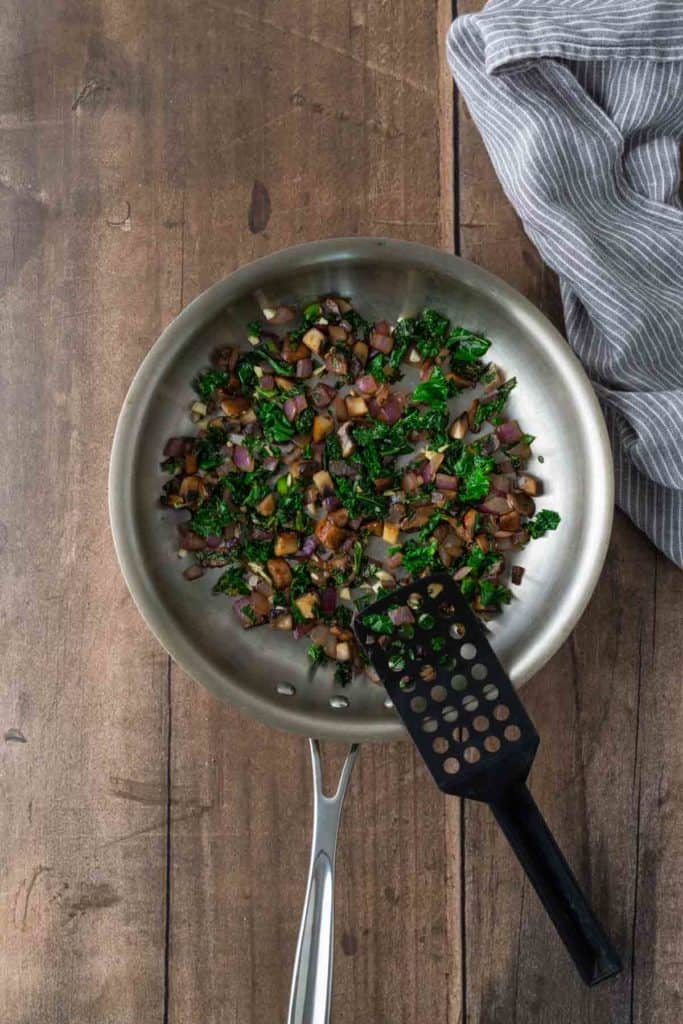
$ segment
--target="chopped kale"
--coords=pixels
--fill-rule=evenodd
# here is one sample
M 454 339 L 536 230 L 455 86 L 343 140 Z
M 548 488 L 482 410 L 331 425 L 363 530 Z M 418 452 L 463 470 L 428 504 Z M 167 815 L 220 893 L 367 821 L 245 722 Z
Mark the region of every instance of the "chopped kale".
M 458 492 L 458 498 L 461 503 L 475 503 L 482 500 L 488 494 L 490 477 L 496 468 L 493 458 L 470 452 L 466 448 L 461 454 L 454 467 L 455 474 L 459 477 L 460 482 Z
M 500 607 L 501 604 L 509 603 L 511 599 L 511 592 L 508 587 L 489 580 L 481 580 L 478 589 L 478 595 L 482 605 L 485 607 Z
M 215 495 L 193 513 L 191 524 L 193 532 L 202 537 L 215 536 L 221 535 L 224 527 L 235 520 L 235 514 L 228 504 Z
M 249 538 L 243 542 L 243 555 L 246 560 L 263 566 L 267 560 L 272 557 L 273 551 L 273 541 Z
M 328 660 L 322 645 L 311 643 L 307 649 L 307 655 L 313 666 L 323 665 Z
M 479 426 L 486 420 L 493 422 L 493 417 L 499 415 L 506 403 L 510 393 L 515 388 L 517 381 L 514 377 L 499 387 L 495 393 L 488 397 L 483 398 L 479 403 L 474 418 L 474 425 Z
M 395 628 L 388 613 L 371 613 L 363 616 L 363 624 L 372 632 L 383 635 L 392 635 Z
M 449 384 L 440 367 L 434 366 L 429 379 L 418 384 L 412 395 L 412 402 L 417 404 L 424 403 L 435 409 L 442 409 L 446 406 L 450 393 Z
M 251 592 L 244 578 L 244 568 L 240 565 L 233 565 L 220 576 L 213 588 L 214 593 L 224 593 L 232 596 L 243 595 L 247 595 Z
M 554 511 L 546 509 L 539 511 L 535 517 L 527 522 L 526 527 L 531 538 L 535 538 L 542 537 L 546 532 L 556 530 L 561 520 L 560 515 Z
M 461 327 L 456 327 L 448 334 L 448 347 L 451 354 L 451 360 L 457 363 L 473 363 L 484 356 L 490 347 L 490 341 Z
M 224 371 L 214 370 L 208 370 L 198 375 L 194 383 L 195 389 L 202 399 L 206 402 L 210 400 L 215 390 L 227 386 L 230 378 L 228 373 Z
M 285 443 L 291 440 L 296 432 L 295 426 L 287 419 L 281 406 L 275 402 L 259 402 L 256 407 L 256 412 L 266 439 L 274 443 Z

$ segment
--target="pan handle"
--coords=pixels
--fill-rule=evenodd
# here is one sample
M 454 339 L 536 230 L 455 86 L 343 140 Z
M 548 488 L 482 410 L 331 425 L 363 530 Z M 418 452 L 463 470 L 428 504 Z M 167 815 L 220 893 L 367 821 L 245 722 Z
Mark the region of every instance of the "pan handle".
M 358 752 L 358 744 L 351 745 L 344 764 L 336 792 L 331 796 L 324 795 L 319 741 L 311 739 L 309 743 L 313 773 L 314 803 L 314 823 L 308 881 L 295 958 L 287 1024 L 328 1024 L 331 998 L 334 930 L 334 881 L 336 842 L 342 807 L 348 783 Z

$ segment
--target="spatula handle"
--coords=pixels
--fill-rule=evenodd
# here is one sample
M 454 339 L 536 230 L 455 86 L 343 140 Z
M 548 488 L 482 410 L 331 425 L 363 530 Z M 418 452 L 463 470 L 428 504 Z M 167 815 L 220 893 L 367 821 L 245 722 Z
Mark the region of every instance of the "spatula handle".
M 525 783 L 521 782 L 511 787 L 502 800 L 492 804 L 494 814 L 547 911 L 572 958 L 581 977 L 587 985 L 592 986 L 618 973 L 622 967 L 618 954 L 587 901 Z

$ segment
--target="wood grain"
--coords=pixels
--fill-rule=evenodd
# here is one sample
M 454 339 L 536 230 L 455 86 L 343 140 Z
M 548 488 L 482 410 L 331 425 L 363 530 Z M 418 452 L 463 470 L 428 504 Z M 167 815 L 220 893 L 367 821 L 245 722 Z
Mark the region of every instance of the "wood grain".
M 462 994 L 467 1020 L 487 1022 L 602 1022 L 661 1021 L 680 1017 L 681 810 L 680 703 L 673 696 L 678 684 L 680 657 L 681 576 L 621 514 L 617 515 L 606 566 L 591 603 L 571 638 L 546 668 L 524 688 L 524 699 L 543 741 L 530 781 L 533 791 L 568 858 L 623 955 L 625 970 L 619 978 L 590 993 L 582 988 L 539 903 L 485 808 L 468 805 L 454 845 L 461 850 L 466 898 L 461 907 L 466 943 L 466 967 Z M 459 107 L 460 237 L 462 254 L 500 275 L 533 300 L 556 322 L 562 322 L 555 277 L 544 267 L 503 194 L 475 126 L 462 102 Z M 483 5 L 476 0 L 459 2 L 459 13 L 472 13 Z
M 0 530 L 5 565 L 0 593 L 2 624 L 1 744 L 2 829 L 0 836 L 0 1020 L 30 1024 L 159 1021 L 163 1002 L 166 782 L 167 658 L 152 640 L 129 599 L 112 551 L 106 511 L 107 462 L 115 420 L 129 381 L 151 340 L 178 308 L 177 245 L 162 223 L 175 214 L 166 193 L 163 152 L 150 150 L 151 117 L 146 101 L 155 81 L 138 27 L 121 6 L 96 2 L 68 4 L 10 0 L 1 13 L 3 72 L 0 89 L 0 184 L 2 315 L 2 474 Z
M 452 239 L 451 118 L 443 130 L 438 111 L 450 112 L 452 85 L 435 74 L 441 47 L 435 11 L 427 6 L 308 1 L 290 5 L 264 3 L 259 8 L 210 5 L 215 30 L 199 50 L 179 6 L 167 21 L 165 50 L 173 53 L 179 79 L 195 83 L 197 97 L 176 106 L 175 136 L 186 153 L 182 275 L 185 301 L 236 265 L 299 240 L 342 234 L 386 234 L 438 244 Z M 172 808 L 170 846 L 169 1020 L 181 1024 L 197 1014 L 210 1023 L 284 1020 L 308 863 L 311 820 L 309 765 L 305 743 L 247 721 L 203 693 L 174 668 L 172 680 L 171 779 L 175 786 L 190 778 L 208 797 L 195 817 Z M 406 743 L 363 749 L 350 789 L 339 843 L 334 1018 L 338 1024 L 366 1021 L 406 1024 L 425 1019 L 446 1020 L 450 956 L 443 896 L 446 871 L 444 805 Z M 330 775 L 340 768 L 342 750 L 330 750 Z M 220 83 L 211 69 L 225 69 Z

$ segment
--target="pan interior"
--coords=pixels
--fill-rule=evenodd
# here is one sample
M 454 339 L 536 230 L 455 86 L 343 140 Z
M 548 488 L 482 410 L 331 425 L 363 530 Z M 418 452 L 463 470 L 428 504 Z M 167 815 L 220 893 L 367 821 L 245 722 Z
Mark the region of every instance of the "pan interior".
M 464 260 L 409 243 L 372 239 L 350 239 L 308 244 L 259 260 L 211 288 L 182 312 L 152 348 L 133 382 L 117 428 L 110 477 L 110 509 L 117 552 L 131 592 L 152 630 L 177 661 L 215 694 L 268 723 L 309 735 L 343 739 L 387 739 L 402 735 L 402 728 L 382 689 L 361 678 L 343 690 L 334 684 L 331 671 L 320 671 L 310 679 L 305 643 L 265 628 L 242 631 L 230 610 L 230 599 L 210 593 L 217 570 L 190 584 L 183 579 L 173 515 L 161 509 L 157 501 L 164 476 L 158 467 L 167 437 L 192 432 L 188 409 L 194 395 L 189 384 L 217 344 L 245 343 L 245 324 L 259 315 L 260 309 L 280 302 L 302 304 L 328 292 L 349 295 L 364 317 L 394 319 L 431 306 L 492 340 L 491 358 L 518 382 L 508 409 L 537 440 L 530 471 L 543 478 L 545 493 L 538 506 L 556 509 L 563 519 L 557 532 L 532 543 L 514 559 L 526 568 L 522 586 L 514 589 L 514 600 L 491 626 L 491 641 L 514 683 L 521 684 L 551 656 L 575 624 L 593 588 L 603 560 L 611 521 L 612 497 L 611 461 L 602 418 L 586 377 L 564 341 L 543 316 L 502 282 Z

